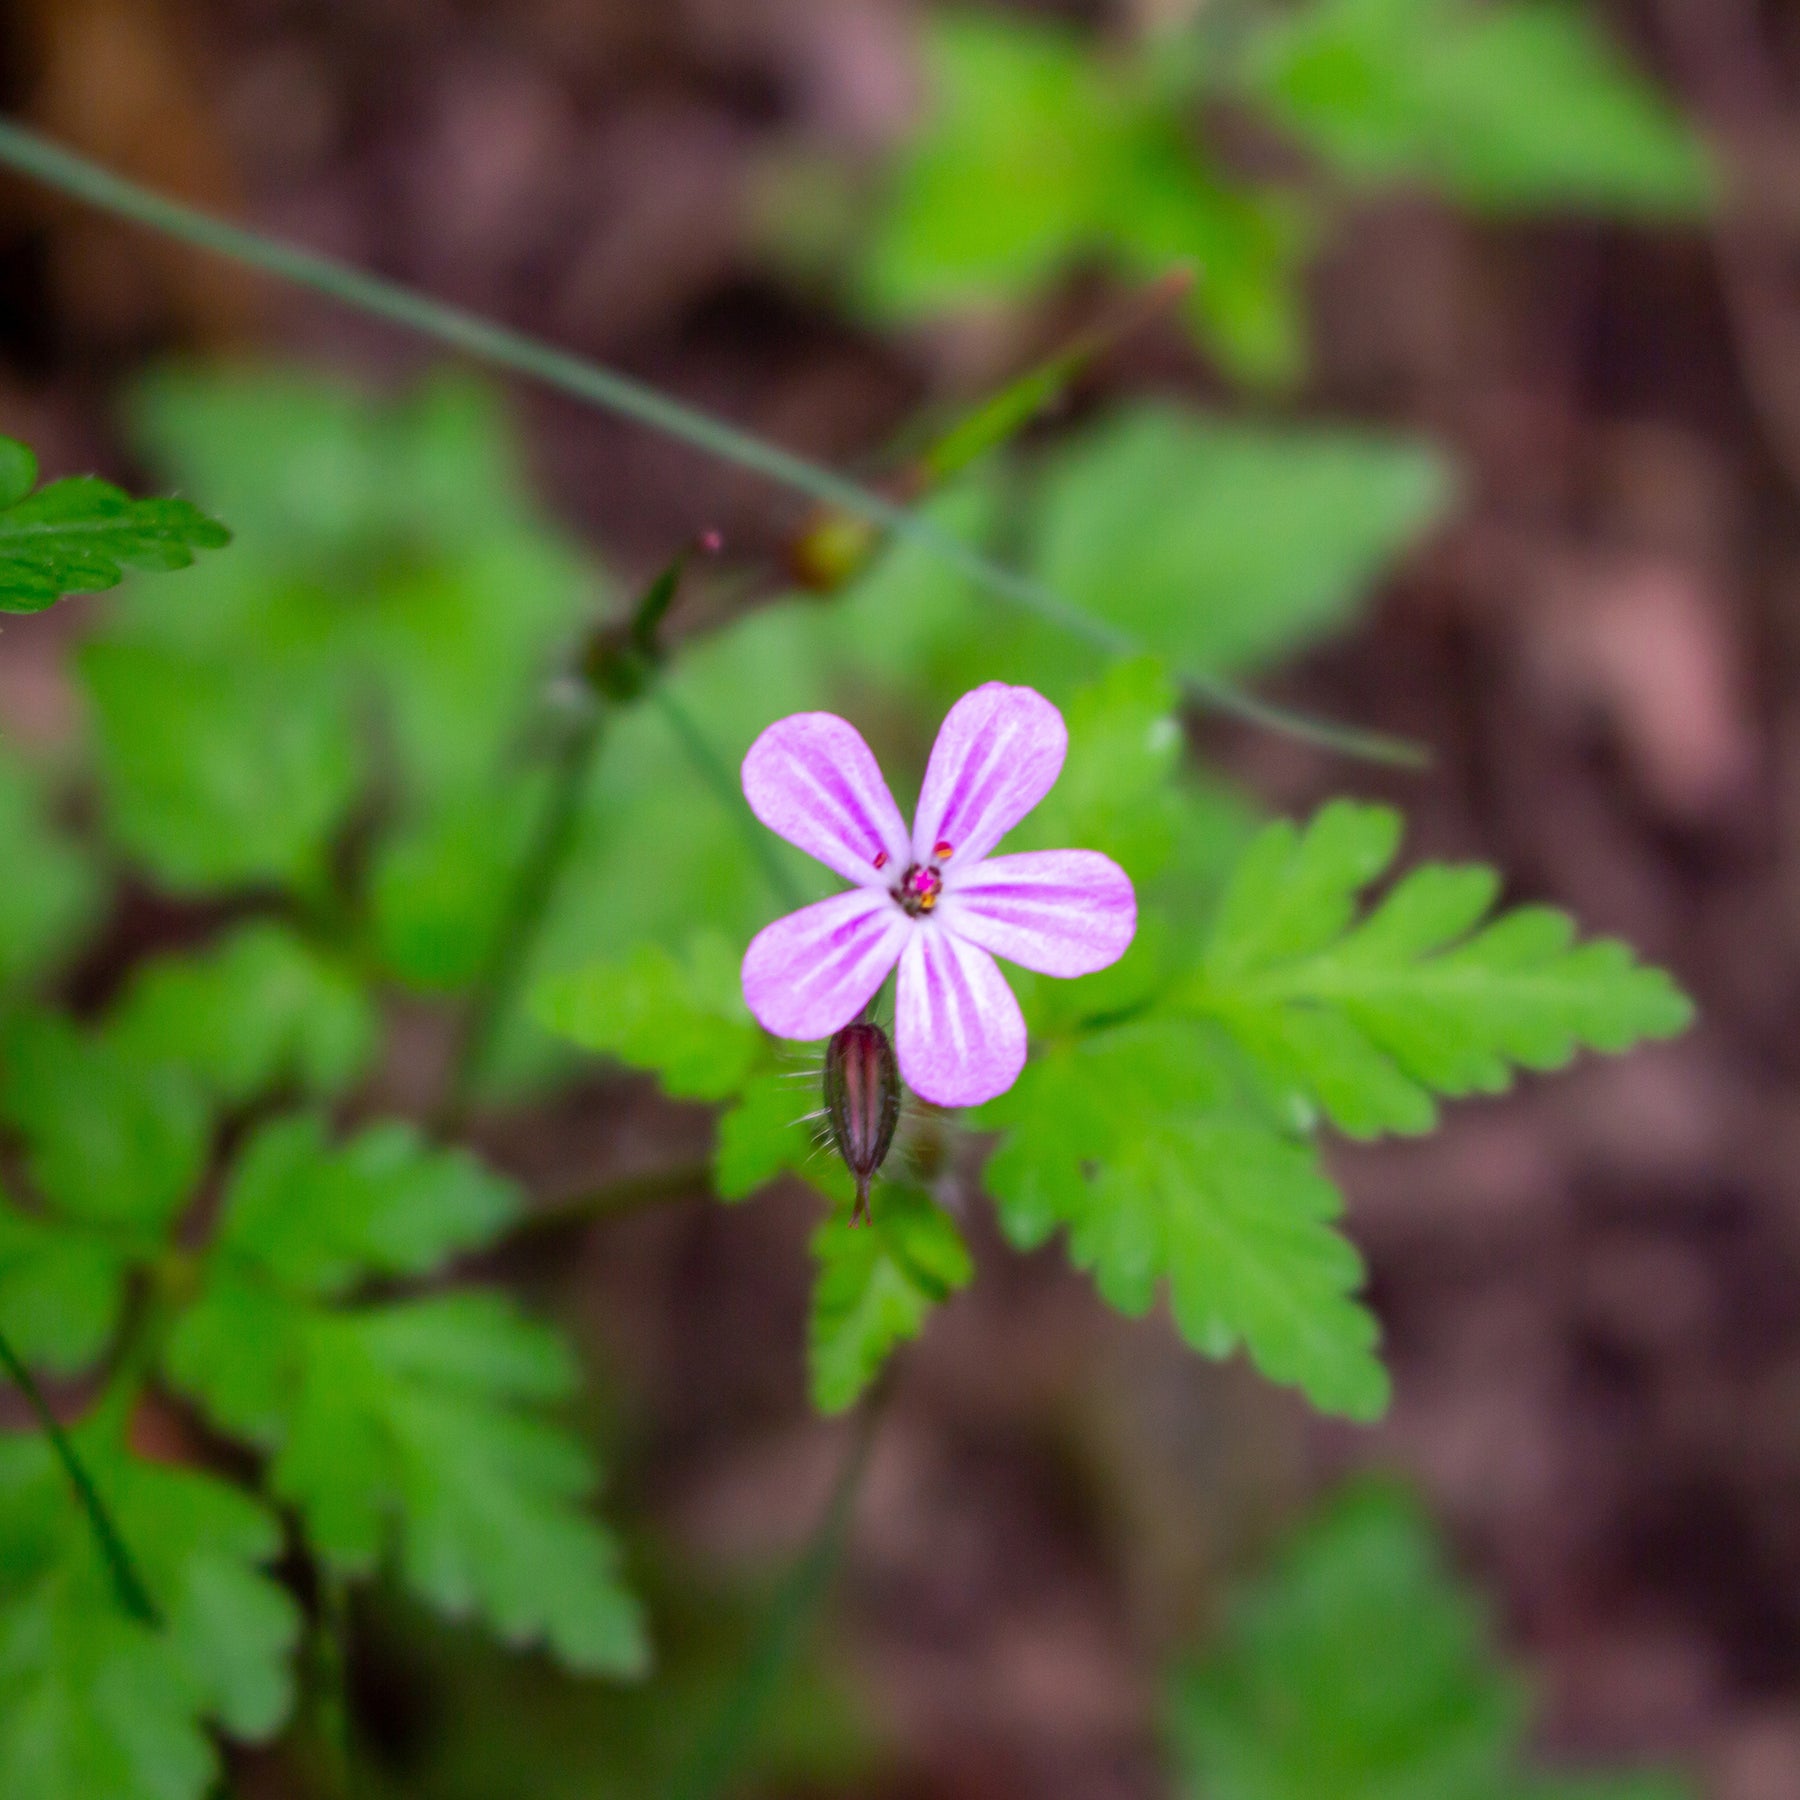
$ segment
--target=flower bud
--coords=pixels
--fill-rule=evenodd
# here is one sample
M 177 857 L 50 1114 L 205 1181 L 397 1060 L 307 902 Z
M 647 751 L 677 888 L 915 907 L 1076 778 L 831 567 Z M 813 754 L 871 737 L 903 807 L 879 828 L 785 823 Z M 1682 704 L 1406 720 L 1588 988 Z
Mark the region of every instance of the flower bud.
M 857 1196 L 851 1222 L 866 1221 L 869 1184 L 889 1154 L 900 1114 L 900 1084 L 895 1054 L 886 1032 L 877 1024 L 860 1022 L 841 1028 L 828 1043 L 824 1072 L 825 1111 L 834 1147 L 856 1179 Z
M 880 542 L 880 532 L 864 520 L 828 508 L 814 515 L 790 546 L 788 559 L 792 576 L 804 590 L 828 595 L 844 587 L 869 564 Z

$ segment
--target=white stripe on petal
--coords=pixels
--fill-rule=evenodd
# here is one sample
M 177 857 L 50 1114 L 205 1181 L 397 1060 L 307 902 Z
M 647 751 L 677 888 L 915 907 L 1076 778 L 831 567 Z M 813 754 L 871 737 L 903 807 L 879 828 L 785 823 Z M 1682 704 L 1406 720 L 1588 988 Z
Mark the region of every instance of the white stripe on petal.
M 1061 772 L 1067 748 L 1067 731 L 1058 709 L 1034 690 L 995 682 L 971 691 L 955 704 L 942 725 L 932 751 L 914 825 L 913 854 L 920 863 L 931 858 L 939 842 L 952 846 L 952 860 L 978 861 L 1049 792 Z
M 1067 850 L 1018 854 L 986 859 L 969 869 L 951 869 L 935 913 L 939 923 L 963 939 L 1015 964 L 1048 975 L 1067 978 L 1093 973 L 1116 962 L 1130 945 L 1136 926 L 1136 899 L 1131 882 L 1119 865 L 1096 851 Z
M 791 715 L 769 726 L 752 745 L 742 765 L 742 787 L 753 812 L 765 825 L 848 880 L 864 886 L 889 885 L 910 859 L 910 845 L 903 821 L 873 755 L 859 733 L 847 721 L 826 712 Z
M 853 1020 L 877 990 L 899 957 L 913 925 L 885 890 L 857 889 L 814 904 L 775 921 L 752 940 L 742 966 L 743 994 L 751 1012 L 766 1029 L 780 1037 L 809 1041 L 827 1037 Z
M 1006 1091 L 1016 1081 L 1027 1057 L 1027 1033 L 1020 1006 L 992 958 L 984 951 L 932 923 L 913 932 L 901 953 L 896 1002 L 896 1047 L 902 1074 L 913 1090 L 926 1100 L 948 1107 L 976 1105 Z

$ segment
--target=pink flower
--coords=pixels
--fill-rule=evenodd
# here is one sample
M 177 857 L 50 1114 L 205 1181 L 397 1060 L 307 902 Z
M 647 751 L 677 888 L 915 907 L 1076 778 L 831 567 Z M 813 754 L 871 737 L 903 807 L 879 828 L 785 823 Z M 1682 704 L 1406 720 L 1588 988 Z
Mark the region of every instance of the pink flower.
M 1030 688 L 990 683 L 964 696 L 950 711 L 934 745 L 910 837 L 868 745 L 847 721 L 828 713 L 796 714 L 770 725 L 753 744 L 741 769 L 744 793 L 759 820 L 856 886 L 778 920 L 751 941 L 741 978 L 749 1010 L 774 1035 L 807 1041 L 825 1038 L 856 1018 L 897 963 L 897 1058 L 906 1081 L 922 1098 L 946 1106 L 974 1105 L 1008 1090 L 1025 1064 L 1028 1037 L 1019 1005 L 993 957 L 1050 975 L 1072 978 L 1110 966 L 1125 952 L 1136 930 L 1136 899 L 1128 876 L 1104 854 L 1075 850 L 992 856 L 996 844 L 1050 791 L 1063 767 L 1068 734 L 1058 709 Z

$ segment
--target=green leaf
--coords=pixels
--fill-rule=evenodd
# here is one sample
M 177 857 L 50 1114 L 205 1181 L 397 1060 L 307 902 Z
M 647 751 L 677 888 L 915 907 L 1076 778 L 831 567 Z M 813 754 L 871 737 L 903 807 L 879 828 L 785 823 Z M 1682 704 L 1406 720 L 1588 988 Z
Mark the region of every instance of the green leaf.
M 1442 457 L 1424 444 L 1366 432 L 1240 425 L 1150 404 L 1131 408 L 1057 453 L 1036 505 L 1035 572 L 1062 595 L 1180 666 L 1232 674 L 1261 668 L 1354 622 L 1370 588 L 1444 515 L 1453 487 Z
M 1411 1500 L 1382 1486 L 1354 1487 L 1284 1549 L 1275 1569 L 1237 1604 L 1221 1644 L 1178 1675 L 1170 1699 L 1169 1728 L 1185 1794 L 1212 1800 L 1307 1800 L 1326 1792 L 1338 1800 L 1501 1800 L 1525 1718 L 1522 1691 L 1490 1662 L 1483 1612 L 1451 1582 L 1427 1523 Z
M 269 1123 L 247 1145 L 232 1174 L 201 1297 L 178 1320 L 165 1353 L 169 1378 L 221 1428 L 270 1452 L 272 1489 L 300 1512 L 315 1552 L 343 1574 L 362 1575 L 391 1558 L 416 1596 L 453 1618 L 476 1612 L 509 1642 L 543 1642 L 572 1667 L 630 1673 L 643 1662 L 642 1626 L 618 1579 L 614 1543 L 586 1509 L 596 1476 L 582 1443 L 545 1414 L 574 1390 L 574 1363 L 558 1335 L 521 1317 L 501 1296 L 474 1292 L 359 1306 L 337 1304 L 360 1280 L 428 1275 L 457 1253 L 489 1244 L 519 1212 L 519 1194 L 462 1152 L 429 1150 L 409 1125 L 376 1125 L 334 1151 L 319 1120 L 306 1115 Z
M 1533 1779 L 1521 1764 L 1527 1712 L 1523 1687 L 1494 1657 L 1486 1612 L 1449 1574 L 1441 1547 L 1416 1501 L 1385 1483 L 1351 1485 L 1286 1544 L 1271 1571 L 1238 1599 L 1219 1642 L 1178 1670 L 1170 1686 L 1165 1720 L 1181 1795 L 1197 1800 L 1486 1800 L 1684 1800 L 1686 1785 L 1653 1776 Z
M 1305 336 L 1295 277 L 1307 237 L 1296 207 L 1284 197 L 1234 188 L 1213 172 L 1161 102 L 1153 62 L 1110 60 L 1055 24 L 954 11 L 934 17 L 929 45 L 933 105 L 929 119 L 896 168 L 858 276 L 861 298 L 877 317 L 895 318 L 1026 299 L 1089 258 L 1101 258 L 1131 277 L 1157 278 L 1184 261 L 1197 271 L 1189 318 L 1234 373 L 1265 384 L 1292 381 L 1305 363 Z
M 896 1345 L 918 1337 L 931 1310 L 973 1280 L 974 1264 L 953 1221 L 922 1189 L 886 1183 L 875 1191 L 869 1222 L 857 1226 L 841 1214 L 828 1219 L 814 1234 L 811 1251 L 818 1266 L 809 1331 L 809 1356 L 813 1401 L 825 1413 L 842 1413 L 865 1392 Z
M 207 1110 L 196 1087 L 180 1070 L 145 1070 L 103 1041 L 52 1015 L 32 1013 L 13 1016 L 0 1030 L 0 1117 L 25 1139 L 26 1166 L 39 1195 L 76 1220 L 123 1229 L 130 1243 L 151 1243 L 193 1194 L 204 1170 L 209 1147 Z
M 1048 796 L 1007 839 L 1007 850 L 1079 847 L 1104 851 L 1122 864 L 1138 883 L 1154 875 L 1168 860 L 1179 825 L 1180 802 L 1174 783 L 1183 759 L 1184 741 L 1174 685 L 1160 661 L 1146 657 L 1120 663 L 1077 694 L 1065 713 L 1070 742 L 1063 772 Z
M 517 885 L 519 867 L 544 798 L 542 781 L 528 777 L 485 784 L 459 792 L 384 842 L 370 880 L 373 931 L 384 966 L 403 983 L 425 992 L 454 992 L 471 986 L 481 976 Z
M 130 402 L 133 435 L 141 451 L 189 490 L 230 517 L 254 553 L 321 568 L 395 544 L 432 545 L 479 540 L 532 514 L 520 461 L 501 406 L 490 388 L 461 374 L 437 374 L 399 402 L 377 401 L 319 369 L 273 365 L 169 364 L 138 383 Z
M 409 1277 L 431 1274 L 456 1254 L 485 1247 L 501 1235 L 523 1210 L 517 1187 L 493 1175 L 465 1151 L 430 1149 L 411 1125 L 393 1122 L 371 1126 L 341 1148 L 332 1149 L 320 1118 L 302 1115 L 265 1124 L 242 1151 L 228 1187 L 218 1242 L 225 1254 L 251 1260 L 289 1292 L 321 1296 L 341 1294 L 370 1276 Z
M 1089 238 L 1104 210 L 1116 152 L 1117 110 L 1079 38 L 1059 28 L 954 12 L 935 20 L 929 47 L 933 110 L 930 122 L 895 173 L 888 208 L 863 272 L 864 297 L 882 314 L 907 316 L 981 298 L 1020 298 L 1056 276 Z
M 70 1375 L 90 1367 L 112 1340 L 124 1306 L 127 1277 L 161 1253 L 168 1227 L 199 1186 L 208 1155 L 208 1119 L 200 1093 L 181 1071 L 143 1068 L 56 1015 L 17 1013 L 0 1026 L 0 1119 L 24 1140 L 23 1165 L 42 1205 L 27 1211 L 0 1195 L 0 1321 L 27 1364 Z
M 578 1439 L 543 1416 L 542 1407 L 570 1395 L 576 1373 L 560 1337 L 520 1316 L 501 1296 L 472 1292 L 356 1309 L 325 1309 L 287 1302 L 265 1285 L 223 1269 L 177 1330 L 168 1351 L 169 1374 L 225 1429 L 253 1437 L 275 1453 L 270 1478 L 274 1491 L 299 1511 L 316 1554 L 345 1575 L 363 1575 L 391 1556 L 412 1593 L 449 1618 L 476 1614 L 510 1644 L 542 1643 L 571 1668 L 615 1674 L 638 1674 L 646 1658 L 641 1619 L 619 1580 L 617 1548 L 585 1506 L 597 1483 L 591 1459 Z
M 1482 6 L 1467 0 L 1325 0 L 1287 13 L 1266 28 L 1248 57 L 1251 89 L 1283 123 L 1344 172 L 1367 183 L 1415 180 L 1473 206 L 1504 213 L 1569 209 L 1655 218 L 1698 216 L 1714 199 L 1718 183 L 1706 151 L 1669 101 L 1632 70 L 1583 10 L 1562 0 L 1520 0 Z
M 171 371 L 143 386 L 136 403 L 139 436 L 150 456 L 194 491 L 229 509 L 240 528 L 239 547 L 178 611 L 128 601 L 115 635 L 202 662 L 226 662 L 285 689 L 332 696 L 375 721 L 392 756 L 384 769 L 405 808 L 438 809 L 460 790 L 496 776 L 589 600 L 593 572 L 528 502 L 518 451 L 499 405 L 486 390 L 460 379 L 435 380 L 401 401 L 374 400 L 311 375 L 265 368 L 228 372 Z
M 1203 1029 L 1179 1020 L 1157 1020 L 1113 1027 L 1055 1047 L 1027 1067 L 1015 1089 L 985 1110 L 984 1123 L 1007 1129 L 983 1176 L 1010 1238 L 1032 1248 L 1066 1225 L 1071 1260 L 1092 1272 L 1103 1299 L 1132 1316 L 1147 1312 L 1165 1286 L 1176 1327 L 1190 1346 L 1223 1357 L 1241 1344 L 1268 1378 L 1300 1387 L 1323 1410 L 1372 1419 L 1387 1405 L 1388 1379 L 1374 1352 L 1376 1323 L 1353 1297 L 1364 1273 L 1355 1249 L 1332 1228 L 1343 1202 L 1306 1147 L 1281 1136 L 1245 1103 L 1230 1055 Z
M 222 547 L 230 541 L 230 532 L 186 501 L 174 499 L 134 500 L 111 484 L 94 477 L 67 478 L 37 489 L 38 461 L 25 444 L 0 436 L 0 612 L 29 613 L 44 610 L 67 593 L 98 591 L 116 586 L 126 570 L 169 571 L 191 566 L 197 550 Z
M 77 1432 L 77 1447 L 134 1555 L 166 1624 L 158 1633 L 120 1613 L 85 1517 L 71 1502 L 65 1476 L 41 1437 L 19 1434 L 0 1440 L 0 1791 L 55 1800 L 198 1800 L 212 1789 L 219 1761 L 204 1728 L 209 1721 L 246 1742 L 273 1736 L 293 1710 L 291 1655 L 301 1628 L 295 1603 L 264 1571 L 283 1551 L 277 1522 L 249 1497 L 207 1475 L 138 1460 L 124 1448 L 117 1421 L 101 1415 Z
M 1341 802 L 1325 808 L 1305 831 L 1283 821 L 1268 827 L 1247 853 L 1224 900 L 1200 969 L 1175 1000 L 1218 1020 L 1256 1064 L 1283 1106 L 1301 1124 L 1321 1111 L 1354 1137 L 1429 1130 L 1437 1117 L 1433 1096 L 1502 1092 L 1518 1066 L 1543 1071 L 1565 1066 L 1582 1047 L 1612 1052 L 1682 1031 L 1692 1019 L 1692 1006 L 1663 972 L 1638 965 L 1627 946 L 1606 938 L 1577 944 L 1572 920 L 1551 908 L 1527 907 L 1490 919 L 1499 879 L 1487 868 L 1426 865 L 1402 879 L 1380 903 L 1359 914 L 1365 888 L 1389 866 L 1399 841 L 1400 819 L 1386 810 Z
M 111 1342 L 123 1309 L 126 1279 L 135 1259 L 130 1247 L 112 1234 L 70 1221 L 30 1214 L 0 1197 L 0 1320 L 7 1338 L 28 1365 L 71 1376 L 92 1366 Z
M 141 965 L 107 1022 L 106 1037 L 117 1050 L 145 1066 L 174 1065 L 188 1070 L 221 1105 L 240 1106 L 262 1094 L 290 1086 L 302 1094 L 329 1097 L 347 1090 L 363 1074 L 376 1047 L 378 1023 L 371 1001 L 349 970 L 280 925 L 263 922 L 243 926 L 201 956 L 169 956 Z
M 361 759 L 342 692 L 320 682 L 297 681 L 237 660 L 202 661 L 135 643 L 97 641 L 82 650 L 78 666 L 94 710 L 111 828 L 123 845 L 169 888 L 189 893 L 266 882 L 313 888 L 321 881 L 329 839 L 355 798 Z
M 0 746 L 0 992 L 54 972 L 87 933 L 99 913 L 104 891 L 99 873 L 83 850 L 53 825 L 41 783 L 4 748 Z
M 606 1053 L 631 1067 L 655 1071 L 670 1094 L 679 1098 L 716 1101 L 736 1095 L 764 1053 L 764 1037 L 744 1005 L 739 978 L 740 953 L 719 933 L 696 935 L 680 959 L 655 944 L 643 944 L 626 959 L 601 963 L 545 981 L 537 990 L 536 1011 L 541 1024 L 588 1050 Z
M 1107 236 L 1125 270 L 1149 282 L 1185 266 L 1194 281 L 1184 310 L 1191 326 L 1233 375 L 1263 387 L 1289 388 L 1305 373 L 1310 345 L 1300 274 L 1316 233 L 1300 203 L 1285 194 L 1234 188 L 1211 169 L 1203 152 L 1175 119 L 1164 118 L 1149 104 L 1122 150 L 1122 168 L 1109 206 Z
M 797 1175 L 845 1206 L 855 1194 L 852 1178 L 840 1159 L 821 1143 L 818 1127 L 823 1072 L 792 1067 L 768 1067 L 757 1072 L 745 1084 L 734 1105 L 720 1116 L 714 1162 L 714 1186 L 722 1200 L 744 1199 L 783 1175 Z

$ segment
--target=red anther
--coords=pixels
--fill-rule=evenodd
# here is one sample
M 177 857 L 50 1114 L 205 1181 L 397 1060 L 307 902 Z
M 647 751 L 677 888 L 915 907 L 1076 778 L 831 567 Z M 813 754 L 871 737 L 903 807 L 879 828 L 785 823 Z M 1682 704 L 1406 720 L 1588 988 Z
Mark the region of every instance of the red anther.
M 699 550 L 708 555 L 715 556 L 721 553 L 724 547 L 724 538 L 722 533 L 714 528 L 704 532 L 698 540 Z
M 889 853 L 884 849 L 879 851 L 873 860 L 873 867 L 878 871 L 884 869 L 890 861 Z
M 948 840 L 939 840 L 933 847 L 933 857 L 940 861 L 948 860 L 953 854 L 953 846 Z

